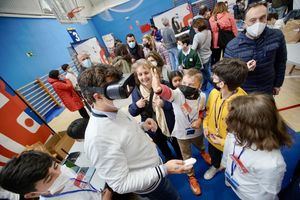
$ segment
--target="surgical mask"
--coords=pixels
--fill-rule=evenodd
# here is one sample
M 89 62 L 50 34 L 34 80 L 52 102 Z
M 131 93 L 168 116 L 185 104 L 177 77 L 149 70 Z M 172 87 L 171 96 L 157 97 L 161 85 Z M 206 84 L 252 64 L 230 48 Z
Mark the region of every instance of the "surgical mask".
M 183 85 L 180 85 L 179 87 L 180 91 L 184 94 L 185 98 L 190 100 L 194 100 L 198 99 L 199 95 L 199 90 L 196 88 L 191 87 Z
M 182 45 L 179 45 L 178 43 L 177 48 L 180 52 L 182 49 Z
M 152 65 L 156 67 L 157 65 L 157 61 L 150 61 Z
M 132 102 L 130 97 L 129 97 L 125 99 L 117 99 L 113 100 L 113 104 L 115 108 L 120 109 L 127 106 L 128 107 Z
M 69 182 L 71 178 L 75 178 L 76 177 L 76 173 L 70 168 L 64 165 L 60 167 L 61 172 L 60 174 L 53 183 L 48 190 L 52 195 L 58 192 L 63 189 L 65 185 Z
M 90 59 L 84 59 L 86 60 L 82 61 L 82 66 L 88 68 L 90 68 L 92 65 L 92 63 Z
M 129 42 L 128 45 L 130 48 L 135 48 L 136 44 L 135 42 Z
M 255 38 L 259 37 L 262 33 L 264 30 L 266 26 L 266 23 L 264 23 L 258 22 L 250 26 L 247 26 L 246 30 L 249 35 Z

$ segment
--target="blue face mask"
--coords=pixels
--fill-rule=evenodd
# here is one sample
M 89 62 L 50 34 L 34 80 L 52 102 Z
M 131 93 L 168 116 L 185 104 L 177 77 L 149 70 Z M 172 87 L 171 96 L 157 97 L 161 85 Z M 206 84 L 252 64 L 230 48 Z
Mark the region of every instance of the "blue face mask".
M 134 42 L 129 42 L 128 45 L 130 48 L 134 48 L 136 45 L 136 43 Z
M 92 65 L 92 63 L 90 59 L 84 59 L 86 60 L 82 61 L 82 66 L 88 68 L 90 68 Z

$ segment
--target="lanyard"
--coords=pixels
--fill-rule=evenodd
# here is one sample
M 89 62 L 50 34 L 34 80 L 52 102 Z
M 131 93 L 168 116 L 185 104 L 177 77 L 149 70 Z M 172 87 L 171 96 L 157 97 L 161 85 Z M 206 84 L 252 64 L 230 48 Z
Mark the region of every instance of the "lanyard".
M 218 128 L 218 123 L 220 119 L 221 115 L 221 111 L 222 112 L 224 107 L 225 99 L 223 100 L 220 106 L 218 112 L 218 116 L 217 113 L 217 102 L 220 96 L 219 94 L 216 100 L 215 99 L 214 110 L 214 116 L 215 126 L 218 133 L 219 126 Z
M 69 179 L 72 180 L 82 183 L 89 185 L 92 188 L 90 189 L 81 189 L 75 190 L 64 192 L 58 194 L 48 195 L 42 195 L 45 197 L 49 198 L 63 196 L 69 194 L 71 194 L 81 192 L 93 192 L 95 193 L 100 192 L 101 194 L 102 190 L 100 188 L 100 191 L 99 191 L 93 186 L 89 183 L 84 181 L 79 180 L 74 178 Z
M 92 112 L 92 115 L 95 117 L 103 118 L 107 117 L 107 115 L 101 114 L 99 114 Z
M 188 121 L 191 123 L 197 115 L 198 113 L 199 115 L 199 109 L 201 97 L 201 94 L 198 99 L 197 108 L 197 110 L 195 114 L 190 118 L 189 114 L 187 114 Z M 187 103 L 185 98 L 185 100 L 186 105 Z
M 231 175 L 232 177 L 235 170 L 237 165 L 236 165 L 235 161 L 232 161 L 231 168 Z M 242 151 L 240 153 L 237 158 L 239 160 L 245 149 L 245 147 L 243 147 Z M 233 153 L 232 156 L 235 156 L 235 151 L 236 143 L 234 143 Z

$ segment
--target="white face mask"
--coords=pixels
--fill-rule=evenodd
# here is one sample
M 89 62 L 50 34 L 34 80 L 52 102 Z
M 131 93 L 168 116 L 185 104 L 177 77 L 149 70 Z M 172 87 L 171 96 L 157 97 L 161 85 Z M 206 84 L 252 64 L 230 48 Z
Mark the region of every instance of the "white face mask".
M 84 59 L 86 60 L 82 61 L 82 66 L 88 68 L 90 68 L 92 65 L 92 63 L 90 59 Z
M 52 194 L 54 194 L 63 189 L 65 185 L 69 182 L 71 178 L 75 178 L 76 177 L 76 173 L 70 168 L 67 167 L 63 165 L 60 169 L 61 171 L 60 175 L 59 175 L 53 183 L 48 190 Z
M 246 30 L 249 35 L 255 38 L 257 38 L 261 35 L 264 30 L 266 26 L 266 23 L 264 23 L 258 22 L 250 26 L 247 26 Z
M 129 97 L 125 99 L 119 99 L 113 100 L 113 103 L 114 107 L 118 108 L 119 109 L 123 107 L 128 106 L 132 103 L 131 97 Z
M 136 43 L 134 42 L 129 42 L 128 44 L 130 48 L 134 48 L 136 45 Z
M 157 61 L 150 61 L 152 65 L 156 67 L 157 65 Z
M 177 48 L 179 51 L 182 50 L 182 45 L 179 45 L 178 43 Z

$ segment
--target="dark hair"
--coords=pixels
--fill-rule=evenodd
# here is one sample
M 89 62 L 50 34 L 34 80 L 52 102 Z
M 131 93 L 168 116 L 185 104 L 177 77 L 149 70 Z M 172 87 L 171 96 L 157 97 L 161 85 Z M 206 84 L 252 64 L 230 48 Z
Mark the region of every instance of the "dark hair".
M 148 59 L 150 57 L 154 58 L 157 62 L 157 67 L 162 69 L 163 65 L 164 67 L 164 62 L 162 58 L 159 54 L 160 53 L 158 53 L 155 51 L 150 51 L 152 52 L 148 52 L 150 53 L 148 54 L 146 59 Z
M 245 18 L 246 16 L 246 15 L 251 8 L 254 8 L 260 6 L 265 6 L 267 9 L 267 3 L 264 1 L 256 1 L 258 2 L 254 2 L 250 4 L 249 3 L 245 11 Z
M 49 169 L 53 164 L 54 160 L 51 156 L 45 153 L 38 151 L 25 151 L 18 156 L 13 158 L 4 166 L 0 172 L 0 186 L 6 190 L 23 195 L 27 194 L 27 193 L 36 191 L 35 185 L 38 181 L 43 179 L 47 176 Z
M 185 44 L 189 45 L 190 43 L 190 39 L 188 34 L 185 34 L 183 35 L 179 37 L 178 37 L 177 41 L 181 41 L 184 45 Z
M 158 30 L 158 29 L 155 25 L 151 25 L 151 29 L 152 28 L 156 30 Z
M 83 94 L 90 104 L 95 101 L 94 96 L 93 98 L 94 92 L 89 89 L 91 87 L 105 87 L 105 86 L 113 81 L 117 81 L 121 79 L 122 77 L 122 72 L 115 67 L 111 65 L 105 64 L 98 64 L 96 65 L 91 67 L 82 72 L 78 78 L 78 82 L 80 87 Z
M 51 70 L 49 73 L 49 78 L 58 79 L 59 74 L 59 70 Z
M 67 132 L 68 136 L 69 136 L 74 139 L 84 139 L 85 131 L 89 121 L 89 119 L 85 118 L 80 118 L 75 120 L 68 126 Z
M 62 70 L 65 71 L 66 71 L 69 66 L 68 64 L 63 64 L 61 67 Z
M 199 15 L 203 16 L 208 10 L 207 6 L 205 5 L 201 5 L 199 8 Z
M 218 62 L 213 66 L 212 71 L 212 72 L 220 78 L 220 80 L 224 82 L 227 86 L 230 91 L 233 91 L 244 83 L 247 77 L 248 73 L 248 68 L 245 62 L 242 61 L 238 59 L 226 58 L 224 58 L 224 59 Z
M 135 38 L 134 34 L 130 33 L 126 35 L 126 41 L 128 37 L 132 37 Z
M 286 126 L 284 122 L 280 116 L 275 105 L 275 101 L 271 95 L 261 94 L 251 94 L 247 96 L 240 96 L 233 99 L 229 105 L 229 113 L 226 120 L 227 126 L 227 131 L 234 133 L 237 143 L 242 146 L 251 147 L 253 143 L 257 149 L 262 150 L 272 151 L 274 149 L 278 149 L 282 146 L 286 145 L 291 147 L 292 141 L 291 136 L 288 134 Z
M 175 89 L 175 87 L 174 87 L 172 82 L 173 78 L 178 76 L 181 77 L 181 80 L 183 76 L 181 72 L 179 71 L 172 71 L 168 73 L 168 77 L 170 85 L 172 89 Z
M 207 29 L 206 21 L 204 19 L 200 18 L 194 21 L 192 26 L 195 28 L 197 28 L 199 32 L 203 31 L 203 30 Z
M 115 56 L 120 56 L 124 59 L 130 64 L 131 64 L 131 56 L 127 48 L 127 45 L 125 44 L 118 44 L 116 47 L 115 51 L 113 52 L 115 52 Z
M 267 21 L 269 21 L 273 18 L 277 20 L 278 20 L 278 14 L 276 13 L 269 13 L 267 17 Z

